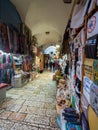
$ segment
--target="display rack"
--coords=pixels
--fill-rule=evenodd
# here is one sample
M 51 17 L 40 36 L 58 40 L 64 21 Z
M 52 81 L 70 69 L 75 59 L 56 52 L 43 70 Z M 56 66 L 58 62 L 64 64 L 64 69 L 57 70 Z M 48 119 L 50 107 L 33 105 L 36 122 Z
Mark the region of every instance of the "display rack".
M 91 36 L 95 36 L 93 37 L 89 36 L 88 38 L 88 25 L 91 18 L 93 17 L 95 18 L 91 24 L 90 23 L 91 27 L 93 23 L 94 27 L 98 22 L 98 1 L 96 0 L 92 0 L 94 1 L 89 1 L 89 3 L 87 7 L 86 13 L 83 20 L 84 21 L 80 27 L 76 29 L 73 29 L 72 33 L 75 35 L 71 36 L 73 35 L 70 35 L 70 39 L 69 44 L 70 42 L 70 47 L 72 47 L 72 45 L 74 42 L 79 50 L 80 44 L 78 47 L 78 42 L 77 40 L 79 36 L 79 32 L 80 34 L 82 29 L 83 31 L 84 36 L 83 41 L 84 45 L 82 47 L 82 53 L 80 53 L 82 56 L 82 63 L 81 80 L 79 76 L 80 73 L 80 70 L 78 66 L 79 66 L 79 62 L 77 62 L 78 64 L 75 63 L 75 57 L 79 52 L 76 54 L 77 53 L 72 53 L 72 49 L 74 48 L 70 48 L 71 55 L 73 58 L 72 62 L 73 62 L 71 71 L 72 69 L 76 71 L 75 76 L 72 77 L 75 78 L 77 77 L 77 75 L 81 82 L 81 88 L 79 91 L 78 96 L 80 93 L 80 105 L 78 102 L 79 112 L 80 118 L 82 122 L 82 129 L 85 130 L 89 129 L 90 130 L 97 130 L 98 128 L 97 121 L 98 123 L 98 116 L 97 118 L 98 113 L 97 108 L 98 110 L 98 103 L 95 103 L 94 101 L 95 97 L 97 102 L 98 100 L 98 93 L 97 88 L 98 90 L 98 83 L 97 79 L 98 75 L 98 68 L 97 70 L 98 63 L 98 57 L 96 56 L 97 58 L 94 58 L 94 55 L 92 59 L 91 58 L 87 56 L 87 44 L 92 41 L 96 40 L 97 42 L 94 42 L 94 44 L 97 44 L 95 48 L 97 48 L 98 48 L 98 40 L 97 36 L 98 34 L 98 30 L 96 36 L 93 35 L 96 35 L 94 34 Z M 78 86 L 73 83 L 71 83 L 72 86 L 70 87 L 73 87 Z M 92 51 L 91 50 L 89 54 L 91 54 L 90 56 L 92 55 Z M 87 88 L 86 89 L 86 84 L 89 87 Z M 92 106 L 93 102 L 95 104 Z M 85 126 L 87 122 L 87 127 Z M 77 99 L 75 96 L 76 100 L 77 103 Z M 98 28 L 98 26 L 94 28 Z M 79 73 L 77 73 L 77 69 L 78 71 Z M 94 115 L 93 117 L 90 115 Z M 98 49 L 97 49 L 97 53 L 98 51 Z M 78 103 L 74 104 L 76 105 Z M 90 5 L 90 9 L 89 7 Z M 65 52 L 67 52 L 66 50 Z M 87 83 L 88 81 L 88 85 Z M 74 91 L 76 91 L 75 89 Z M 76 107 L 78 106 L 74 106 Z M 94 21 L 95 20 L 97 21 Z M 94 52 L 95 54 L 95 51 Z M 71 78 L 70 79 L 71 81 Z M 94 124 L 96 125 L 93 125 Z M 88 128 L 89 127 L 91 128 Z

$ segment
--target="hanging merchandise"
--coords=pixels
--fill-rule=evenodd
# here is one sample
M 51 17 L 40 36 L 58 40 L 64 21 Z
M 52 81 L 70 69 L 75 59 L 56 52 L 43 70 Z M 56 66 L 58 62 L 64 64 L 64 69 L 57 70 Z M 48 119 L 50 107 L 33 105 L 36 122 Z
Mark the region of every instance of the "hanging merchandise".
M 89 38 L 86 42 L 86 46 L 85 51 L 87 59 L 88 58 L 98 59 L 98 34 L 96 35 L 95 35 Z
M 81 61 L 79 62 L 83 63 L 83 47 L 81 45 L 78 49 L 78 61 Z
M 78 35 L 74 40 L 74 46 L 76 50 L 79 46 L 80 42 L 80 36 Z
M 9 46 L 9 42 L 7 30 L 7 26 L 3 23 L 0 22 L 0 49 L 6 52 L 9 52 L 10 50 Z
M 86 49 L 86 57 L 89 58 L 97 59 L 98 57 L 98 29 L 97 31 L 98 25 L 98 12 L 96 13 L 92 16 L 88 22 L 87 29 L 87 39 L 86 46 L 85 51 Z
M 75 104 L 76 100 L 74 95 L 71 96 L 72 108 L 75 109 Z
M 74 52 L 74 48 L 75 50 L 74 46 L 74 42 L 73 42 L 71 43 L 70 44 L 70 48 L 71 52 Z
M 81 82 L 77 77 L 76 79 L 75 86 L 76 90 L 75 88 L 76 92 L 76 93 L 80 99 L 81 87 Z
M 94 60 L 93 66 L 94 72 L 94 83 L 98 85 L 98 60 Z
M 93 109 L 97 115 L 98 117 L 98 86 L 93 83 L 91 88 L 90 89 L 90 104 Z
M 89 123 L 88 123 L 88 120 L 86 119 L 85 114 L 83 113 L 81 114 L 81 125 L 82 125 L 82 130 L 90 130 L 89 128 Z M 92 130 L 92 129 L 91 130 Z
M 84 17 L 86 13 L 87 8 L 89 1 L 90 0 L 81 0 L 80 3 L 75 5 L 74 11 L 72 17 L 71 24 L 71 28 L 78 28 L 82 25 L 84 21 Z
M 81 103 L 83 112 L 86 118 L 87 120 L 88 118 L 88 108 L 89 104 L 87 99 L 84 94 L 82 94 Z
M 83 46 L 84 46 L 84 29 L 85 28 L 81 29 L 80 34 L 80 45 Z
M 78 125 L 80 124 L 79 120 L 79 116 L 75 110 L 76 109 L 70 108 L 65 108 L 63 112 L 62 113 L 64 120 L 66 120 L 68 124 L 68 122 L 75 124 L 79 124 Z
M 88 112 L 88 119 L 90 130 L 98 130 L 98 117 L 91 107 L 89 105 Z
M 56 119 L 57 123 L 59 128 L 61 129 L 61 124 L 60 117 L 59 115 Z
M 71 123 L 67 123 L 66 126 L 66 130 L 82 130 L 80 125 L 73 124 Z
M 57 105 L 61 107 L 61 109 L 63 109 L 67 107 L 71 106 L 71 100 L 70 102 L 71 98 L 69 94 L 69 91 L 65 89 L 67 88 L 59 88 L 57 91 L 56 100 L 57 98 Z
M 12 54 L 8 53 L 10 54 L 4 53 L 1 51 L 0 52 L 0 83 L 5 83 L 10 84 L 11 83 L 11 79 L 14 75 L 13 61 L 13 57 Z
M 82 81 L 82 64 L 79 60 L 77 63 L 76 70 L 76 76 L 80 79 L 78 80 Z
M 83 46 L 84 46 L 84 28 L 82 29 L 81 30 L 75 38 L 74 40 L 74 44 L 75 48 L 77 48 Z
M 22 65 L 24 71 L 28 72 L 32 70 L 32 58 L 29 56 L 24 56 L 23 61 L 23 65 L 22 63 L 23 67 Z
M 90 104 L 90 90 L 93 83 L 88 77 L 84 76 L 84 82 L 83 93 L 85 96 L 89 104 Z
M 94 77 L 93 64 L 94 60 L 92 59 L 85 58 L 84 63 L 84 75 L 91 79 L 93 81 L 94 81 Z
M 75 92 L 74 96 L 76 101 L 75 104 L 75 109 L 77 112 L 78 114 L 80 110 L 80 98 L 79 97 Z

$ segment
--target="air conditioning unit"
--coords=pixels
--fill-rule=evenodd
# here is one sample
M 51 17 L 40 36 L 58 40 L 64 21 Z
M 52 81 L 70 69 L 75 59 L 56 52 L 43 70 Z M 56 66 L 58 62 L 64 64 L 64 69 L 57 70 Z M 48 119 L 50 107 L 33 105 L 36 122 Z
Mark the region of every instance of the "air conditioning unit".
M 64 3 L 71 3 L 73 1 L 71 0 L 63 0 Z

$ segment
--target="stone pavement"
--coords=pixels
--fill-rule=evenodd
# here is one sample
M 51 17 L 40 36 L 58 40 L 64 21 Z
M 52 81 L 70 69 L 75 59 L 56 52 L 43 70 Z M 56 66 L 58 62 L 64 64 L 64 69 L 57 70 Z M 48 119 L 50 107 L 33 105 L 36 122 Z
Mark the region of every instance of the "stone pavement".
M 55 105 L 56 99 L 55 101 L 56 93 L 56 84 L 53 80 L 52 82 L 52 76 L 53 74 L 49 72 L 44 72 L 43 74 L 39 74 L 39 77 L 38 77 L 32 81 L 31 81 L 26 85 L 20 88 L 13 88 L 7 91 L 7 98 L 5 102 L 0 106 L 1 110 L 0 108 L 0 130 L 59 130 L 56 123 L 56 114 Z

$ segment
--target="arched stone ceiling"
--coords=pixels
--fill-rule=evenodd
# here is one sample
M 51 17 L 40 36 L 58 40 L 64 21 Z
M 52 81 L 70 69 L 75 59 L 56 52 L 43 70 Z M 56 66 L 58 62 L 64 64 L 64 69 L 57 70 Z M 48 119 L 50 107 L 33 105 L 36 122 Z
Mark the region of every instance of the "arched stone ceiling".
M 62 40 L 62 36 L 63 36 L 66 25 L 69 18 L 73 2 L 72 4 L 66 4 L 62 1 L 64 0 L 10 0 L 16 7 L 16 8 L 19 12 L 22 19 L 27 25 L 31 30 L 32 31 L 32 35 L 35 35 L 37 38 L 37 42 L 38 40 L 39 45 L 41 45 L 49 43 L 56 43 L 61 40 Z M 45 34 L 45 32 L 50 32 L 50 34 L 48 35 Z

